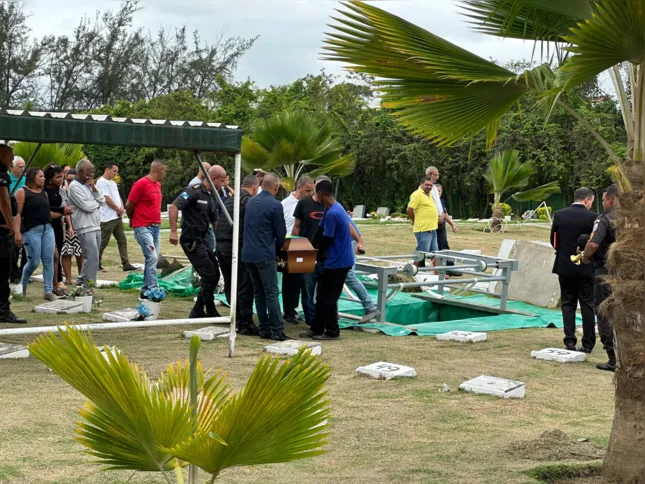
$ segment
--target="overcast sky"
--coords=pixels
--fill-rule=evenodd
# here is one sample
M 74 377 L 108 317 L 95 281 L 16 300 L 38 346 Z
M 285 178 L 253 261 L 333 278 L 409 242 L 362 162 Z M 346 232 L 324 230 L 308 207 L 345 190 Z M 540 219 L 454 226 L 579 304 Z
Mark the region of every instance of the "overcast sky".
M 145 9 L 136 15 L 135 25 L 155 33 L 160 27 L 178 27 L 186 24 L 189 31 L 198 30 L 204 40 L 212 41 L 225 29 L 228 36 L 259 37 L 254 46 L 241 60 L 236 76 L 238 80 L 252 79 L 261 87 L 290 82 L 309 73 L 317 73 L 323 68 L 334 73 L 342 73 L 342 67 L 320 60 L 321 45 L 335 9 L 340 7 L 340 2 L 326 0 L 144 0 Z M 531 58 L 533 45 L 519 41 L 504 40 L 473 33 L 468 29 L 455 2 L 448 0 L 382 0 L 377 2 L 378 6 L 398 15 L 485 58 L 492 58 L 501 62 Z M 71 34 L 83 14 L 94 17 L 97 10 L 117 9 L 120 1 L 110 0 L 28 0 L 27 11 L 32 13 L 29 23 L 37 37 L 47 34 Z

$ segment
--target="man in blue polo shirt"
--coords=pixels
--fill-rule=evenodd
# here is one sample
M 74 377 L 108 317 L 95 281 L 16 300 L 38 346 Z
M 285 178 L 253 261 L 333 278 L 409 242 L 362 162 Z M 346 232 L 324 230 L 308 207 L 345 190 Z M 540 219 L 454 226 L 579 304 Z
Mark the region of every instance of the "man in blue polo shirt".
M 326 209 L 321 222 L 322 236 L 319 246 L 318 263 L 323 266 L 319 272 L 316 296 L 316 315 L 311 330 L 302 334 L 317 340 L 340 340 L 340 334 L 338 322 L 338 301 L 341 295 L 348 272 L 354 266 L 354 258 L 352 244 L 352 236 L 350 230 L 350 220 L 343 206 L 334 199 L 332 182 L 322 179 L 316 186 L 316 196 L 324 205 Z

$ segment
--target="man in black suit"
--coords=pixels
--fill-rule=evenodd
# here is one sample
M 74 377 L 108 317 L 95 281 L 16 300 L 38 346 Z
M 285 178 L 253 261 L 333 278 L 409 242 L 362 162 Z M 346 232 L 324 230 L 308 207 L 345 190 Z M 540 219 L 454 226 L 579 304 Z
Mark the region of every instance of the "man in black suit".
M 582 346 L 577 350 L 591 354 L 596 341 L 595 326 L 594 285 L 593 272 L 589 266 L 584 264 L 576 265 L 571 260 L 571 256 L 577 255 L 578 241 L 581 235 L 589 235 L 593 230 L 594 220 L 598 215 L 590 210 L 594 201 L 594 192 L 587 188 L 579 188 L 574 195 L 574 204 L 570 207 L 557 211 L 554 216 L 550 239 L 552 245 L 556 250 L 556 257 L 552 273 L 558 274 L 561 291 L 561 308 L 564 326 L 564 343 L 567 350 L 576 351 L 576 345 L 577 341 L 575 320 L 578 303 L 580 304 L 583 322 L 583 331 Z

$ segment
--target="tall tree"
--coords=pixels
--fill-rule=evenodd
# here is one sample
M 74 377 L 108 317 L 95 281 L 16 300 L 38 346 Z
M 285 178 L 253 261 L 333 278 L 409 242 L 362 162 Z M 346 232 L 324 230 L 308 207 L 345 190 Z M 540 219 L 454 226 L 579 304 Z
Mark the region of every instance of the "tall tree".
M 526 70 L 520 75 L 477 56 L 385 11 L 357 0 L 346 3 L 347 9 L 327 41 L 326 52 L 329 59 L 346 63 L 354 70 L 376 76 L 386 105 L 397 110 L 396 115 L 405 126 L 441 145 L 450 145 L 485 131 L 489 147 L 496 141 L 500 118 L 523 97 L 537 90 L 541 95 L 541 104 L 550 110 L 559 107 L 583 123 L 617 164 L 623 162 L 615 150 L 590 123 L 562 99 L 562 94 L 593 79 L 607 69 L 615 86 L 628 140 L 627 155 L 631 160 L 620 165 L 616 176 L 624 191 L 617 224 L 618 238 L 610 253 L 609 262 L 614 273 L 613 296 L 607 305 L 612 311 L 620 363 L 616 376 L 616 407 L 613 427 L 604 466 L 604 475 L 621 483 L 643 483 L 645 479 L 645 378 L 642 349 L 645 345 L 645 252 L 641 249 L 645 234 L 645 178 L 642 171 L 645 158 L 645 0 L 466 0 L 462 2 L 470 21 L 478 32 L 494 36 L 527 39 L 552 46 L 561 69 L 554 74 L 549 64 Z

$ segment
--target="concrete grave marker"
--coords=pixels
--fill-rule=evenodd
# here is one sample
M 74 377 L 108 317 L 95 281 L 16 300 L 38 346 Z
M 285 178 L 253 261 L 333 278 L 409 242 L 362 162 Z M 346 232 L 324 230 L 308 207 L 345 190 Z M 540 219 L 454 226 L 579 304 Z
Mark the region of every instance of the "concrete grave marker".
M 264 347 L 264 351 L 274 354 L 283 355 L 290 355 L 288 356 L 296 355 L 301 348 L 305 345 L 310 350 L 312 355 L 322 355 L 322 345 L 318 343 L 293 340 L 287 340 L 289 341 L 276 342 Z
M 131 308 L 127 308 L 125 309 L 103 313 L 103 320 L 113 322 L 124 322 L 136 320 L 139 316 L 138 310 Z
M 416 377 L 416 372 L 414 368 L 401 365 L 384 362 L 378 362 L 367 366 L 357 368 L 357 373 L 367 375 L 377 379 L 389 380 L 394 378 L 411 377 Z
M 435 339 L 442 341 L 448 341 L 471 342 L 479 342 L 487 340 L 487 333 L 483 332 L 475 332 L 455 331 L 437 335 Z
M 118 286 L 118 281 L 104 280 L 97 280 L 94 285 L 98 288 L 107 288 L 114 287 Z M 38 275 L 34 275 L 29 279 L 33 282 L 43 283 L 43 275 L 42 274 Z M 134 264 L 135 266 L 138 264 Z
M 478 394 L 484 394 L 496 396 L 502 398 L 524 398 L 525 394 L 525 387 L 523 382 L 510 380 L 483 375 L 463 383 L 459 387 L 461 390 Z
M 366 209 L 364 205 L 357 205 L 354 207 L 353 214 L 353 218 L 358 219 L 366 218 L 365 217 L 365 213 Z
M 121 355 L 121 351 L 114 347 L 105 345 L 106 346 L 102 346 L 98 347 L 98 348 L 105 359 L 109 362 L 109 358 L 108 353 L 110 353 L 116 358 L 120 353 Z
M 189 331 L 184 331 L 184 338 L 192 338 L 193 334 L 199 337 L 201 341 L 211 341 L 217 338 L 228 338 L 230 334 L 230 329 L 225 326 L 209 326 L 195 330 Z
M 586 358 L 586 354 L 582 352 L 572 351 L 554 348 L 549 348 L 538 351 L 532 351 L 530 356 L 539 360 L 554 361 L 562 363 L 584 362 Z
M 13 344 L 0 343 L 0 359 L 10 359 L 25 358 L 29 357 L 29 350 L 25 346 Z
M 34 306 L 34 311 L 38 313 L 51 314 L 55 315 L 60 314 L 74 314 L 79 313 L 83 311 L 83 303 L 74 301 L 63 300 L 59 300 L 41 304 L 35 307 Z
M 386 207 L 379 207 L 377 210 L 376 215 L 379 217 L 384 217 L 389 216 L 390 212 L 390 209 Z

